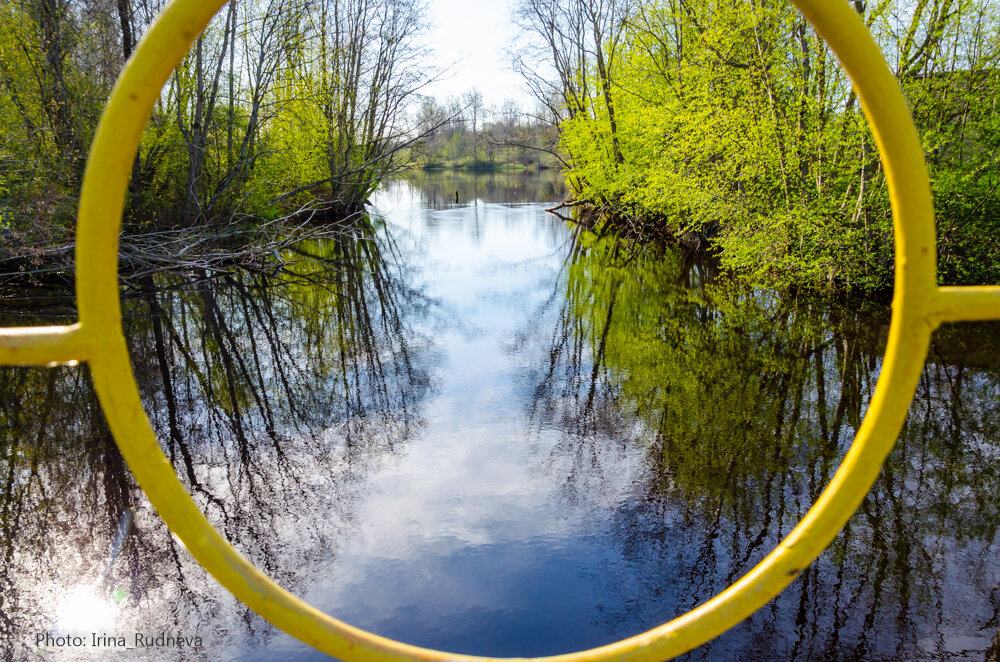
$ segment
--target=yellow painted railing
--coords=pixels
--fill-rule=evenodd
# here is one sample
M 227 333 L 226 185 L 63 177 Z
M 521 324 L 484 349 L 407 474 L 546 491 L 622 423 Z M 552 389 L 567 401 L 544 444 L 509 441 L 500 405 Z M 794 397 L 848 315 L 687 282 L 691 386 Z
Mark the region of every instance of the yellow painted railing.
M 225 0 L 173 0 L 149 29 L 119 79 L 104 112 L 88 160 L 79 207 L 76 277 L 79 323 L 63 327 L 0 329 L 0 365 L 48 365 L 88 361 L 100 401 L 122 454 L 154 507 L 199 563 L 239 599 L 276 626 L 309 645 L 344 660 L 463 660 L 488 659 L 425 649 L 386 639 L 346 624 L 309 606 L 268 578 L 238 554 L 204 517 L 183 487 L 160 448 L 141 404 L 122 333 L 117 270 L 118 238 L 127 183 L 140 138 L 162 86 Z M 543 659 L 579 662 L 611 659 L 660 661 L 687 652 L 739 623 L 777 595 L 830 544 L 867 494 L 897 438 L 921 373 L 933 329 L 941 322 L 1000 319 L 1000 287 L 937 288 L 936 251 L 932 200 L 920 142 L 898 85 L 862 20 L 846 0 L 793 0 L 839 58 L 854 83 L 875 136 L 888 181 L 894 219 L 896 260 L 893 312 L 884 363 L 870 407 L 850 449 L 829 485 L 795 529 L 758 565 L 723 592 L 688 613 L 644 633 L 607 646 Z

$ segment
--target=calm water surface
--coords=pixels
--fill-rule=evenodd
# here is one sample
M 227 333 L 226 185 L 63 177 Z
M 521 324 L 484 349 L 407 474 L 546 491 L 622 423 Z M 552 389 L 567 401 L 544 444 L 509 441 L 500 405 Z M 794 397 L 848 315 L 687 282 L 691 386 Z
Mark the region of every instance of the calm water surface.
M 611 642 L 653 627 L 705 601 L 754 565 L 790 530 L 827 483 L 858 428 L 880 368 L 889 312 L 881 304 L 837 303 L 734 286 L 700 263 L 669 251 L 627 249 L 574 231 L 543 209 L 564 194 L 554 175 L 463 177 L 448 173 L 389 183 L 374 200 L 374 214 L 336 240 L 303 243 L 273 275 L 219 272 L 161 278 L 125 293 L 126 328 L 140 389 L 163 446 L 204 512 L 258 566 L 309 602 L 347 622 L 409 643 L 466 653 L 512 656 L 562 653 Z M 96 404 L 85 368 L 0 370 L 0 660 L 319 660 L 323 657 L 270 627 L 215 584 L 162 525 L 120 459 Z M 939 330 L 903 435 L 876 487 L 836 543 L 777 599 L 740 626 L 688 656 L 692 659 L 984 660 L 997 631 L 1000 611 L 1000 411 L 1000 327 L 964 324 Z M 70 312 L 60 297 L 25 301 L 8 288 L 2 323 L 52 323 Z M 203 647 L 135 648 L 135 633 L 200 636 Z M 85 634 L 84 650 L 36 646 L 36 634 Z M 110 568 L 112 541 L 126 507 L 134 511 L 134 526 Z M 92 633 L 125 637 L 130 650 L 93 644 Z

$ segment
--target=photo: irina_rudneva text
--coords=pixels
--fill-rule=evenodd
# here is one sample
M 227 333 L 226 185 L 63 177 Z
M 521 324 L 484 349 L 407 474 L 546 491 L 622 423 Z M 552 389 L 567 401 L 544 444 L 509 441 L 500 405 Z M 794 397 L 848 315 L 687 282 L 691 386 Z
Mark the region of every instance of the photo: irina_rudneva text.
M 121 634 L 92 632 L 84 634 L 67 634 L 35 633 L 35 646 L 43 648 L 199 648 L 203 646 L 201 635 L 186 635 L 182 633 L 169 633 L 163 632 L 149 633 L 137 632 L 126 635 Z

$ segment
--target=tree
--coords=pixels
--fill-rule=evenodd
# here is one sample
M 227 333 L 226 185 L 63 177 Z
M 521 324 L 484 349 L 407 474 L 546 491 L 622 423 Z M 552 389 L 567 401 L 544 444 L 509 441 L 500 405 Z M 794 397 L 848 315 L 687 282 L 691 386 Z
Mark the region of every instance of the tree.
M 598 210 L 597 216 L 627 234 L 676 236 L 691 246 L 713 246 L 728 269 L 771 284 L 877 289 L 891 284 L 892 236 L 889 202 L 878 154 L 851 84 L 828 47 L 791 5 L 773 0 L 716 3 L 706 0 L 644 0 L 629 4 L 583 0 L 523 0 L 519 16 L 534 40 L 521 47 L 521 64 L 536 92 L 559 92 L 561 145 L 570 157 L 567 175 L 579 198 Z M 982 0 L 886 1 L 854 5 L 897 67 L 899 81 L 910 100 L 926 148 L 938 204 L 942 271 L 952 283 L 995 279 L 1000 273 L 1000 253 L 981 237 L 993 232 L 1000 202 L 996 159 L 995 105 L 1000 93 L 1000 19 L 993 5 Z
M 478 140 L 478 123 L 483 111 L 484 105 L 484 100 L 482 95 L 478 90 L 474 89 L 465 94 L 463 97 L 467 111 L 471 114 L 472 130 L 473 134 L 472 143 L 472 162 L 474 168 L 478 162 L 477 150 Z
M 166 227 L 226 226 L 248 216 L 270 219 L 305 207 L 350 213 L 360 209 L 381 179 L 399 168 L 401 148 L 412 138 L 406 106 L 427 78 L 417 62 L 423 17 L 420 0 L 265 0 L 261 2 L 232 1 L 213 20 L 163 89 L 133 164 L 125 221 L 128 233 Z M 146 27 L 161 10 L 161 1 L 28 0 L 0 3 L 0 174 L 0 217 L 6 229 L 4 251 L 21 251 L 28 244 L 68 244 L 86 151 L 102 107 L 119 72 Z

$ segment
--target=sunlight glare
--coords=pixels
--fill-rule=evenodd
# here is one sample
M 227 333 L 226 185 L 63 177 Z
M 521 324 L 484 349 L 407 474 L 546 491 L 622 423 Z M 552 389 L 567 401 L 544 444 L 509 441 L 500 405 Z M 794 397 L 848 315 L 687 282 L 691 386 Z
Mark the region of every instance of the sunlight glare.
M 89 632 L 100 632 L 112 625 L 116 609 L 112 602 L 99 594 L 95 586 L 78 586 L 66 595 L 61 602 L 57 611 L 57 631 L 70 633 Z

